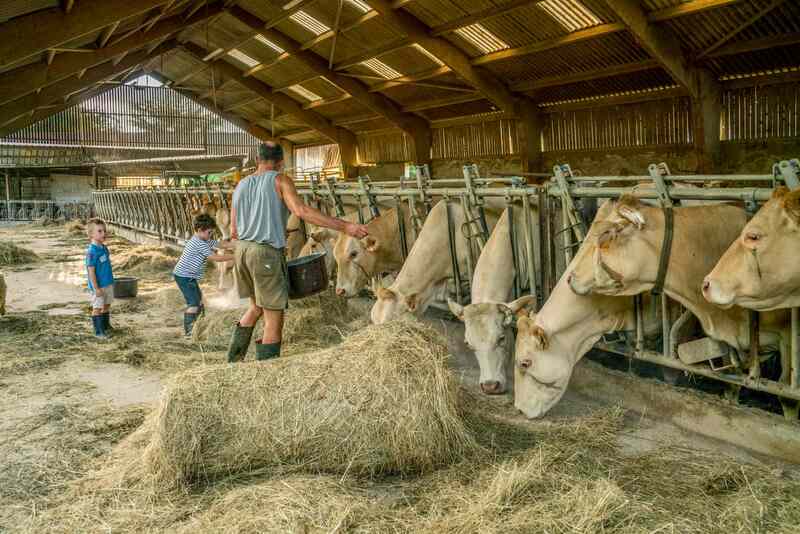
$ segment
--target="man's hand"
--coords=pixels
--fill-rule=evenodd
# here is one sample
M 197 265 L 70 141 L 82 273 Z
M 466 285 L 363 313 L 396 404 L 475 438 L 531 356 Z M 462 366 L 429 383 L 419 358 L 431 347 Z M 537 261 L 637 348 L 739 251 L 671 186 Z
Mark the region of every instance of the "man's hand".
M 347 223 L 344 230 L 345 233 L 350 236 L 358 239 L 366 237 L 368 234 L 367 226 L 359 224 L 353 223 Z
M 95 295 L 98 297 L 103 297 L 105 294 L 105 292 L 103 288 L 96 288 L 95 291 Z

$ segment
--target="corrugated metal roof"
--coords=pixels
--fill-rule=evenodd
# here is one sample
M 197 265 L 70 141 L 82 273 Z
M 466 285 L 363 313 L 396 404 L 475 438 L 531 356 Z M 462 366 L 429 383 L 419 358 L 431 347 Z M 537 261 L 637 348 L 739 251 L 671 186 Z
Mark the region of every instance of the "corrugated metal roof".
M 541 104 L 566 101 L 602 95 L 610 95 L 649 90 L 675 86 L 674 82 L 669 75 L 659 68 L 648 71 L 576 83 L 569 85 L 540 89 L 527 93 Z
M 3 0 L 0 3 L 0 24 L 14 18 L 44 9 L 58 7 L 60 6 L 60 0 Z

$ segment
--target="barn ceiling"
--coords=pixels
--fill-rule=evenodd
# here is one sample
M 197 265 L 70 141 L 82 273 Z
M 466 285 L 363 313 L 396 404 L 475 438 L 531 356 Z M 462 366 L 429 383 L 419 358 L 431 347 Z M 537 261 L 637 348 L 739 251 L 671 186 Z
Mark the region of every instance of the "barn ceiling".
M 698 96 L 698 79 L 707 74 L 718 80 L 796 72 L 800 62 L 800 2 L 791 0 L 170 0 L 8 0 L 0 3 L 0 138 L 100 93 L 106 84 L 139 69 L 152 72 L 175 89 L 243 126 L 260 138 L 279 137 L 304 143 L 346 139 L 367 128 L 398 128 L 410 135 L 428 129 L 433 121 L 498 109 L 514 115 L 520 102 L 529 99 L 541 107 L 667 90 Z

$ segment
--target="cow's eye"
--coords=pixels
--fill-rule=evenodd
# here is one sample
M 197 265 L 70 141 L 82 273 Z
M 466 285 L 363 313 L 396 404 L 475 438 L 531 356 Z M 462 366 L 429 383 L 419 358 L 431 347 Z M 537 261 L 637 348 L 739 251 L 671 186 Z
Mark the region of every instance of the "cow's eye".
M 750 232 L 746 234 L 746 240 L 756 242 L 760 240 L 762 236 L 759 234 L 754 232 Z
M 350 258 L 355 258 L 358 254 L 358 252 L 356 251 L 351 251 L 350 256 Z

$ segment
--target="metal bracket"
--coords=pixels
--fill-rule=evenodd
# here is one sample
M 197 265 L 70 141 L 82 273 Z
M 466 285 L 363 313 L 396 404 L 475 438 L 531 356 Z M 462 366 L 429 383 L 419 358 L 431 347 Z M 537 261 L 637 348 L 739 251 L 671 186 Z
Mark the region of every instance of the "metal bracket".
M 663 162 L 657 165 L 652 163 L 648 167 L 649 174 L 653 181 L 657 192 L 659 201 L 664 208 L 671 208 L 674 204 L 669 194 L 667 185 L 664 176 L 669 176 L 670 172 L 667 164 Z
M 800 188 L 800 178 L 797 177 L 800 175 L 800 162 L 797 158 L 790 160 L 784 160 L 774 164 L 773 167 L 773 175 L 776 183 L 780 178 L 790 190 L 794 190 Z
M 363 195 L 366 197 L 368 205 L 372 218 L 376 218 L 380 216 L 379 209 L 376 200 L 375 195 L 371 193 L 371 184 L 369 176 L 359 176 L 358 179 L 359 185 Z
M 336 181 L 335 177 L 331 176 L 326 179 L 326 184 L 328 191 L 328 193 L 334 206 L 337 217 L 341 218 L 345 216 L 345 212 L 342 204 L 341 199 L 338 195 L 335 190 L 336 186 Z
M 575 206 L 574 200 L 570 193 L 570 187 L 568 179 L 573 178 L 573 173 L 569 164 L 563 164 L 553 166 L 554 177 L 559 187 L 562 204 L 562 208 L 566 212 L 568 224 L 564 225 L 572 230 L 577 240 L 578 245 L 582 243 L 585 237 L 582 223 L 582 219 Z

